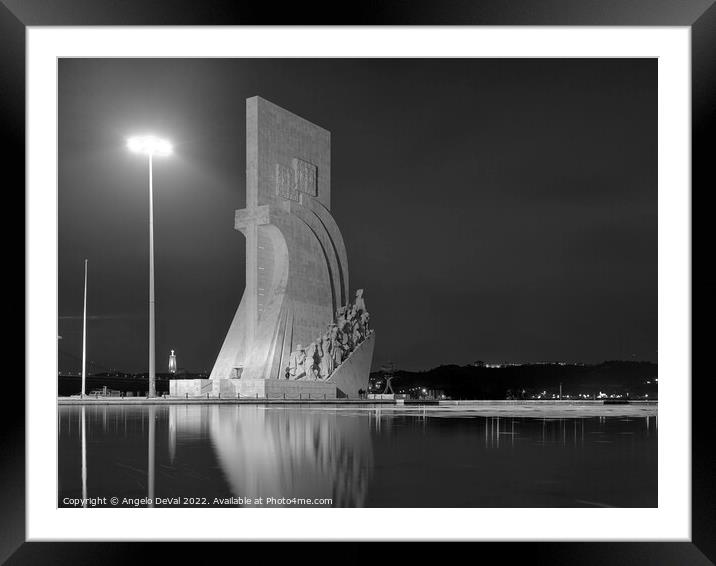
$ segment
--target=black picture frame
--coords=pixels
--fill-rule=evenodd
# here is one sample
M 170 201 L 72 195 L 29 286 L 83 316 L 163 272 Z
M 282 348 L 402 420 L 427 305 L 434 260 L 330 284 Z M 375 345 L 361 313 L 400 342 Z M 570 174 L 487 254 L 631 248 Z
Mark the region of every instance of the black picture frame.
M 710 147 L 715 138 L 714 119 L 716 112 L 716 7 L 713 0 L 507 0 L 390 1 L 359 3 L 347 9 L 343 2 L 319 8 L 301 2 L 278 6 L 272 3 L 222 1 L 156 0 L 152 2 L 104 0 L 0 0 L 0 134 L 4 142 L 5 192 L 19 195 L 25 180 L 25 34 L 27 26 L 177 25 L 460 25 L 690 26 L 692 43 L 692 197 L 716 185 Z M 483 543 L 463 550 L 481 556 L 489 550 L 509 558 L 510 562 L 525 561 L 554 564 L 707 564 L 716 562 L 716 455 L 712 441 L 714 426 L 710 408 L 713 387 L 710 375 L 706 372 L 692 376 L 692 542 L 561 543 L 557 542 Z M 24 404 L 13 402 L 16 413 L 9 417 L 6 409 L 1 439 L 0 488 L 2 507 L 0 518 L 0 559 L 10 564 L 122 564 L 161 561 L 165 563 L 207 560 L 206 543 L 25 543 L 25 425 Z M 322 547 L 318 554 L 329 559 L 364 563 L 384 554 L 384 543 L 353 543 L 353 549 Z M 426 549 L 424 545 L 412 544 L 400 549 L 402 560 L 430 559 L 430 552 L 444 553 L 444 549 Z M 235 543 L 222 543 L 221 553 L 227 551 L 237 559 L 255 551 L 266 552 L 258 543 L 243 543 L 240 551 Z M 297 550 L 292 543 L 272 547 L 271 560 L 295 559 Z M 18 379 L 5 393 L 24 398 L 24 383 Z M 711 309 L 700 309 L 699 315 L 705 319 Z

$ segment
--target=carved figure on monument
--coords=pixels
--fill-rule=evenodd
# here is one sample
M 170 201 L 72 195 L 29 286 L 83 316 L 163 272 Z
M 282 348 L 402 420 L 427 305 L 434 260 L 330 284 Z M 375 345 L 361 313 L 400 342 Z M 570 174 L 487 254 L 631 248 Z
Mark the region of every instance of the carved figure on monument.
M 305 353 L 305 359 L 303 368 L 305 375 L 304 379 L 308 381 L 315 381 L 317 378 L 316 371 L 317 367 L 316 358 L 317 350 L 317 346 L 315 342 L 311 342 L 307 347 Z
M 342 334 L 336 325 L 331 327 L 331 351 L 333 362 L 334 368 L 338 367 L 342 363 L 343 357 L 343 346 L 341 340 Z
M 331 338 L 329 333 L 327 330 L 322 337 L 321 342 L 321 347 L 322 353 L 320 367 L 321 378 L 325 380 L 330 376 L 334 368 L 331 350 L 332 346 Z
M 319 336 L 315 343 L 316 343 L 316 350 L 314 358 L 315 362 L 314 371 L 316 378 L 320 380 L 325 378 L 323 371 L 323 355 L 322 336 Z
M 352 341 L 355 349 L 360 342 L 362 342 L 363 336 L 361 332 L 360 325 L 356 321 L 356 324 L 354 324 L 352 337 Z
M 347 307 L 341 307 L 337 312 L 336 322 L 339 332 L 344 332 L 347 322 Z
M 352 336 L 353 320 L 347 317 L 343 330 L 344 338 L 343 343 L 349 345 L 352 349 L 351 336 Z
M 297 379 L 303 376 L 304 372 L 304 366 L 306 355 L 305 350 L 301 344 L 298 344 L 295 351 L 290 354 L 289 363 L 287 367 L 287 379 Z
M 346 331 L 342 335 L 343 360 L 345 360 L 353 349 L 352 334 L 352 329 L 350 325 L 346 325 Z
M 367 336 L 370 330 L 369 326 L 370 316 L 368 312 L 364 311 L 361 315 L 361 323 L 364 336 Z
M 344 361 L 349 356 L 353 349 L 352 338 L 350 334 L 345 334 L 344 336 L 345 340 L 342 345 L 343 347 L 343 352 L 342 356 Z
M 367 312 L 365 301 L 363 297 L 363 289 L 358 289 L 356 292 L 355 304 L 355 308 L 358 313 Z

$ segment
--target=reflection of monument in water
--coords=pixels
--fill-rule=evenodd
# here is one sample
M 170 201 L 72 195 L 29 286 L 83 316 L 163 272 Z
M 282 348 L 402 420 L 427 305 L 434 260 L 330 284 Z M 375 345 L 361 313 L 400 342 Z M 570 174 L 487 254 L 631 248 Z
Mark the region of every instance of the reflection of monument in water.
M 319 410 L 309 411 L 286 408 L 268 409 L 253 405 L 213 405 L 209 406 L 183 405 L 171 405 L 169 409 L 170 430 L 174 431 L 174 442 L 184 434 L 195 435 L 208 422 L 209 433 L 221 468 L 233 495 L 239 497 L 312 498 L 330 498 L 333 506 L 364 506 L 373 461 L 373 456 L 368 422 L 359 416 L 352 417 L 332 411 Z
M 259 97 L 247 99 L 246 209 L 236 210 L 234 226 L 246 236 L 246 286 L 240 303 L 208 380 L 173 380 L 170 387 L 171 395 L 214 395 L 258 397 L 316 398 L 357 397 L 360 389 L 367 390 L 375 338 L 360 289 L 351 305 L 346 249 L 339 229 L 330 212 L 330 132 Z

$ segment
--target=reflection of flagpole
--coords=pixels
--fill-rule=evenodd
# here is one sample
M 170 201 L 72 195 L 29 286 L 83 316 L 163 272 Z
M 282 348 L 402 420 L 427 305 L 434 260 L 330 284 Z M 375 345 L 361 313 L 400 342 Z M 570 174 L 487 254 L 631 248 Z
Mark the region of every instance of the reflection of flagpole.
M 149 507 L 154 507 L 153 501 L 154 499 L 154 482 L 155 472 L 154 468 L 155 464 L 155 407 L 150 405 L 149 412 L 148 443 L 148 489 Z
M 169 448 L 169 454 L 170 464 L 174 464 L 176 449 L 176 406 L 171 404 L 168 408 L 169 412 L 168 418 L 169 436 L 168 440 Z M 238 410 L 238 404 L 237 407 Z
M 88 261 L 86 258 L 84 261 L 85 266 L 84 283 L 84 296 L 83 319 L 83 335 L 82 358 L 82 382 L 81 397 L 85 396 L 86 391 L 85 387 L 86 383 L 86 322 L 87 300 L 87 267 Z
M 85 411 L 86 407 L 83 405 L 81 408 L 81 432 L 82 454 L 82 491 L 83 507 L 87 507 L 87 469 L 86 446 L 86 416 Z

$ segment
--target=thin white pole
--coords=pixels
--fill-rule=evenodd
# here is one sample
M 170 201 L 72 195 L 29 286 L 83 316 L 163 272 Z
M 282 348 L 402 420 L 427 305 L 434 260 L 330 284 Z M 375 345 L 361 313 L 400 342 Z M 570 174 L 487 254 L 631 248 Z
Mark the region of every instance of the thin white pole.
M 81 470 L 82 476 L 82 493 L 83 507 L 87 507 L 87 458 L 86 435 L 86 424 L 85 405 L 82 405 L 81 410 L 81 433 L 82 455 L 82 466 Z
M 148 423 L 148 500 L 148 507 L 154 507 L 155 479 L 155 421 L 156 417 L 155 412 L 155 406 L 151 405 L 149 408 Z
M 83 398 L 86 394 L 86 325 L 87 303 L 87 280 L 88 260 L 84 259 L 84 295 L 83 318 L 83 334 L 82 357 L 82 373 L 81 396 Z
M 150 153 L 149 158 L 149 212 L 150 266 L 149 295 L 149 370 L 148 397 L 152 398 L 156 396 L 155 381 L 155 307 L 154 284 L 154 242 L 153 219 L 153 163 L 152 156 Z

